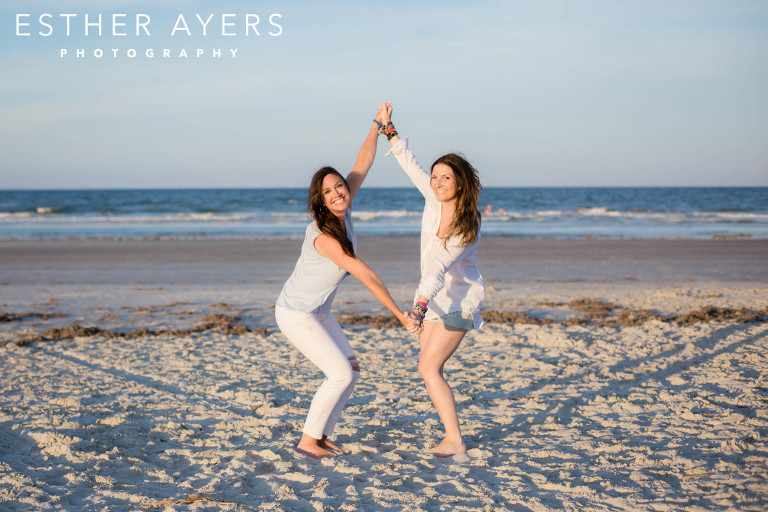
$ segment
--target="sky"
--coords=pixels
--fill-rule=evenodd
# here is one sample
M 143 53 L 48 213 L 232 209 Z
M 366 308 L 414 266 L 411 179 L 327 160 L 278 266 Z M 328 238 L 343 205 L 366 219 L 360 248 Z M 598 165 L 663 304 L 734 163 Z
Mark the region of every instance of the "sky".
M 380 102 L 392 100 L 394 124 L 425 168 L 444 152 L 462 152 L 477 169 L 485 186 L 768 186 L 768 3 L 763 0 L 551 0 L 378 2 L 240 1 L 25 0 L 3 2 L 0 8 L 0 189 L 306 187 L 315 169 L 329 164 L 343 172 L 351 168 Z M 393 157 L 384 156 L 389 143 L 382 137 L 366 186 L 408 186 Z M 92 24 L 102 14 L 102 35 L 94 24 L 86 37 L 85 14 Z

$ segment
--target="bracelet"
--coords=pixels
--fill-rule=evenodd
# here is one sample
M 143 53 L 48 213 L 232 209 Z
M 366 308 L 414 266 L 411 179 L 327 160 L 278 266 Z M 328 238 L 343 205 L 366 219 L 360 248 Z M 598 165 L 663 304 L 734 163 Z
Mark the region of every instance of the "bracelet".
M 386 135 L 388 141 L 398 134 L 392 122 L 391 121 L 385 125 L 381 128 L 379 132 L 382 134 Z
M 379 130 L 381 134 L 381 131 L 384 127 L 384 125 L 383 125 L 375 119 L 373 119 L 373 122 L 377 124 L 379 126 Z
M 416 302 L 413 307 L 414 310 L 418 310 L 418 311 L 422 317 L 422 318 L 426 315 L 427 309 L 428 309 L 426 304 L 422 302 Z
M 381 134 L 385 134 L 393 132 L 395 132 L 395 129 L 393 124 L 391 121 L 381 126 L 380 131 Z

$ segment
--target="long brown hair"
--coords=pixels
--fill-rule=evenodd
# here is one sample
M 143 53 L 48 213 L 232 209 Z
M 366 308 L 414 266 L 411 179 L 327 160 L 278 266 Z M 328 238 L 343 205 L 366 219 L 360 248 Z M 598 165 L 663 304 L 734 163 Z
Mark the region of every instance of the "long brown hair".
M 318 170 L 314 175 L 310 185 L 308 197 L 308 210 L 321 232 L 338 241 L 342 248 L 343 252 L 349 256 L 355 257 L 353 246 L 347 235 L 346 231 L 339 220 L 325 205 L 323 194 L 323 182 L 326 176 L 333 174 L 339 176 L 349 191 L 349 187 L 346 180 L 338 171 L 333 168 L 326 166 Z
M 449 153 L 438 158 L 432 165 L 430 173 L 437 164 L 444 164 L 451 168 L 454 174 L 456 186 L 456 206 L 454 214 L 449 226 L 443 237 L 443 244 L 447 243 L 447 240 L 455 236 L 459 236 L 463 245 L 468 245 L 477 241 L 481 222 L 481 216 L 478 206 L 480 193 L 482 189 L 477 171 L 463 156 L 453 153 Z

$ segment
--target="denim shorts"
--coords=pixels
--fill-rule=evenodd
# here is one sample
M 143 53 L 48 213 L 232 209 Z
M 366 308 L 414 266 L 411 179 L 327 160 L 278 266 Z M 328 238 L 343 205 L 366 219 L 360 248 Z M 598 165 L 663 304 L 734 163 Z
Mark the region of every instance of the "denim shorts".
M 441 323 L 445 325 L 461 329 L 469 330 L 474 328 L 474 319 L 472 313 L 466 312 L 452 312 L 439 317 L 427 319 L 423 320 L 426 322 L 430 322 Z

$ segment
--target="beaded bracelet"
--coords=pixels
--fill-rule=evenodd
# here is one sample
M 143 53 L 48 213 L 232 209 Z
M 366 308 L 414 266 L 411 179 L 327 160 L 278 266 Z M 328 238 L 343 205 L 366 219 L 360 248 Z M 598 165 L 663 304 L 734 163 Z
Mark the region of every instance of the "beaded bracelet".
M 387 140 L 391 140 L 395 136 L 399 134 L 394 127 L 393 123 L 390 122 L 385 125 L 381 126 L 378 133 L 386 135 Z
M 394 126 L 392 122 L 388 122 L 387 124 L 383 125 L 380 129 L 380 133 L 385 134 L 395 132 L 395 130 Z
M 416 302 L 413 307 L 413 309 L 418 310 L 423 318 L 426 314 L 427 310 L 428 309 L 426 304 L 422 302 Z

